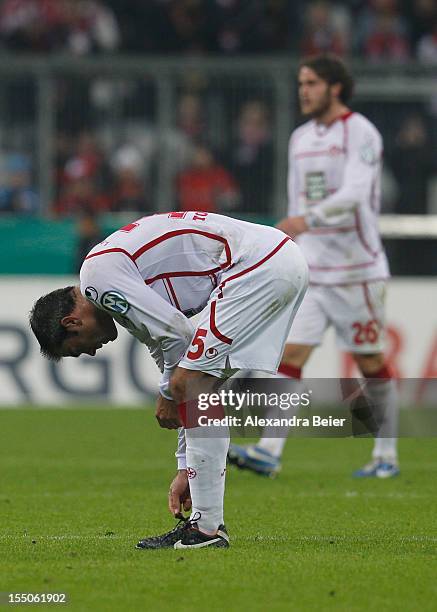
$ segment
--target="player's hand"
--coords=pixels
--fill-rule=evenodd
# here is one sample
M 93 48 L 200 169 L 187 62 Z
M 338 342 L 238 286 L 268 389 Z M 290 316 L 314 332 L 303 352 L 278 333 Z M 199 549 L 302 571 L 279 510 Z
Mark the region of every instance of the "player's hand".
M 192 504 L 189 487 L 186 469 L 178 470 L 178 471 L 170 486 L 168 497 L 168 505 L 170 513 L 177 518 L 182 518 L 182 510 L 187 511 L 191 509 Z
M 176 429 L 183 426 L 178 413 L 177 404 L 174 400 L 169 400 L 160 395 L 159 394 L 157 401 L 156 407 L 156 411 L 155 415 L 158 422 L 161 427 L 171 429 Z
M 294 238 L 300 234 L 305 232 L 308 230 L 308 226 L 305 220 L 304 216 L 294 216 L 285 218 L 279 222 L 276 226 L 279 229 L 290 236 L 292 238 Z

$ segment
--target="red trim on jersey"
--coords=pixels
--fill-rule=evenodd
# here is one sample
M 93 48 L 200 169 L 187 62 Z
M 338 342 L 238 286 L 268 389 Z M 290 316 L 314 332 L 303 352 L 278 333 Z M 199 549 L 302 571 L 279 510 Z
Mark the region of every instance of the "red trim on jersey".
M 363 285 L 362 281 L 349 282 L 339 283 L 325 283 L 311 282 L 310 280 L 309 284 L 310 286 L 331 287 L 342 287 L 346 286 Z M 366 281 L 368 283 L 382 281 L 386 281 L 390 278 L 388 277 L 381 277 L 373 279 L 373 278 Z
M 302 369 L 295 366 L 285 364 L 281 363 L 278 368 L 278 372 L 290 378 L 292 378 L 300 380 L 302 376 Z
M 93 258 L 93 257 L 109 253 L 118 252 L 120 252 L 127 256 L 136 266 L 136 263 L 131 254 L 125 250 L 121 248 L 111 248 L 105 250 L 90 254 L 84 259 L 87 260 Z
M 349 137 L 347 119 L 352 113 L 348 112 L 350 113 L 347 113 L 341 117 L 343 128 L 343 149 L 346 155 L 347 155 L 348 151 Z
M 354 114 L 353 111 L 349 110 L 339 117 L 343 122 L 345 122 Z
M 139 226 L 139 223 L 137 222 L 133 222 L 131 223 L 126 225 L 120 228 L 118 231 L 124 232 L 128 233 L 132 231 L 137 227 Z
M 215 319 L 216 315 L 216 301 L 212 301 L 210 309 L 210 328 L 214 336 L 222 342 L 231 345 L 233 340 L 222 334 L 217 328 Z
M 173 305 L 174 305 L 169 290 L 165 281 L 164 279 L 163 281 L 163 285 L 166 291 L 168 298 L 169 298 L 169 302 Z
M 332 157 L 333 155 L 332 150 L 330 149 L 324 149 L 326 150 L 314 151 L 306 151 L 299 153 L 295 154 L 295 156 L 294 156 L 296 160 L 303 158 L 312 157 L 325 156 Z M 346 151 L 343 147 L 342 149 L 338 148 L 338 154 L 346 154 Z
M 180 304 L 179 304 L 176 293 L 172 284 L 169 278 L 163 280 L 164 284 L 167 283 L 169 289 L 171 293 L 175 305 L 178 310 L 181 310 Z
M 369 290 L 367 282 L 363 282 L 362 285 L 363 290 L 364 294 L 365 302 L 371 316 L 374 320 L 378 321 L 378 318 L 374 309 L 373 304 L 372 304 Z
M 322 123 L 315 121 L 315 126 L 317 127 L 321 125 L 328 130 L 338 121 L 342 121 L 345 122 L 346 120 L 350 118 L 350 116 L 354 114 L 354 112 L 350 110 L 347 111 L 341 115 L 334 118 L 331 122 L 327 123 Z M 321 134 L 316 134 L 319 136 Z M 317 133 L 317 129 L 316 129 L 316 133 Z
M 357 264 L 346 265 L 342 266 L 313 266 L 309 265 L 309 269 L 312 270 L 323 271 L 346 270 L 363 268 L 371 266 L 375 264 L 375 260 L 371 261 Z
M 359 240 L 363 247 L 372 257 L 372 261 L 342 266 L 313 266 L 309 265 L 310 270 L 328 271 L 339 270 L 346 270 L 357 269 L 371 266 L 375 264 L 377 257 L 381 252 L 382 248 L 376 251 L 373 251 L 368 244 L 365 239 L 363 234 L 359 213 L 355 209 L 354 214 L 356 222 L 356 229 Z
M 180 230 L 175 230 L 162 235 L 141 247 L 132 256 L 135 261 L 138 258 L 147 251 L 164 241 L 173 237 L 191 233 L 204 236 L 213 240 L 221 242 L 224 246 L 226 257 L 226 262 L 220 266 L 221 270 L 227 267 L 231 264 L 231 253 L 229 245 L 227 241 L 224 237 L 204 231 L 192 229 L 182 229 Z
M 364 377 L 368 379 L 372 379 L 376 378 L 381 379 L 392 379 L 393 377 L 393 373 L 390 367 L 386 364 L 380 369 L 380 370 L 374 373 L 370 374 L 364 374 Z
M 176 277 L 193 276 L 207 276 L 214 275 L 215 271 L 216 272 L 222 271 L 220 267 L 216 267 L 216 268 L 208 270 L 202 271 L 181 271 L 167 272 L 161 273 L 151 278 L 145 280 L 144 282 L 148 285 L 158 280 L 172 278 Z
M 330 228 L 330 227 L 309 228 L 308 232 L 314 234 L 323 234 L 342 233 L 346 233 L 352 231 L 356 231 L 356 228 L 357 229 L 355 225 L 351 226 L 341 227 L 334 227 Z
M 184 219 L 188 212 L 188 211 L 174 211 L 167 214 L 168 218 L 171 218 Z
M 378 254 L 379 254 L 380 250 L 376 251 L 373 251 L 365 239 L 361 223 L 361 221 L 358 208 L 354 212 L 357 229 L 357 233 L 361 243 L 365 250 L 371 255 L 374 260 Z
M 220 294 L 218 297 L 220 300 L 223 296 L 223 289 L 226 283 L 252 271 L 264 263 L 274 255 L 281 249 L 284 244 L 291 240 L 291 238 L 287 236 L 268 254 L 261 260 L 255 264 L 244 270 L 224 280 L 219 286 L 220 290 Z

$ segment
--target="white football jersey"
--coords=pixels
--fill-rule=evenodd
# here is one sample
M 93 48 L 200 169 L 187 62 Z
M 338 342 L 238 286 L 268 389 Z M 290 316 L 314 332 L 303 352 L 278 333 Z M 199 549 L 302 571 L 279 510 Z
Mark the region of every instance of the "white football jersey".
M 349 112 L 327 127 L 312 120 L 297 128 L 292 134 L 289 145 L 289 160 L 288 187 L 290 216 L 305 215 L 310 230 L 297 237 L 296 241 L 303 251 L 309 266 L 311 283 L 328 285 L 354 283 L 387 278 L 389 274 L 387 259 L 380 239 L 377 222 L 380 206 L 381 175 L 383 146 L 381 136 L 375 126 L 361 114 Z
M 194 329 L 188 318 L 205 308 L 211 294 L 220 283 L 222 273 L 244 260 L 261 259 L 285 239 L 284 234 L 276 229 L 232 219 L 224 216 L 202 212 L 174 212 L 145 217 L 118 230 L 91 250 L 83 263 L 80 273 L 80 292 L 97 306 L 111 313 L 114 319 L 147 346 L 164 375 L 161 390 L 166 393 L 171 371 L 176 367 L 191 341 Z

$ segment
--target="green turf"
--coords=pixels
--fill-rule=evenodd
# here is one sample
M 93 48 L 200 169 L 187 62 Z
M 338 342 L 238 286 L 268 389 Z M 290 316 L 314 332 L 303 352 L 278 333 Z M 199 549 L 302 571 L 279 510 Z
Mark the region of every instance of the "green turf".
M 68 592 L 71 610 L 167 610 L 171 611 L 224 610 L 383 610 L 421 611 L 437 609 L 437 446 L 434 440 L 401 440 L 402 476 L 391 481 L 353 481 L 350 471 L 369 458 L 370 440 L 291 440 L 287 446 L 282 474 L 275 482 L 229 468 L 226 501 L 226 522 L 233 542 L 230 550 L 173 551 L 136 551 L 133 546 L 140 537 L 170 529 L 173 521 L 166 511 L 166 494 L 174 469 L 175 433 L 159 429 L 150 410 L 20 410 L 0 411 L 0 591 L 41 592 Z

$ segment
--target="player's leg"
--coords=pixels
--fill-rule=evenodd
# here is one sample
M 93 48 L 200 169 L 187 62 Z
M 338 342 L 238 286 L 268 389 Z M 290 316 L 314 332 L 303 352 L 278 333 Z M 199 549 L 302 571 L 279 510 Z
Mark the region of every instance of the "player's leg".
M 188 545 L 188 539 L 197 547 L 213 544 L 226 547 L 229 542 L 224 528 L 223 507 L 225 485 L 226 459 L 229 443 L 229 430 L 222 426 L 218 434 L 210 428 L 196 426 L 198 416 L 196 398 L 202 393 L 211 393 L 220 386 L 221 380 L 204 372 L 177 367 L 173 375 L 170 384 L 172 396 L 179 405 L 185 405 L 185 413 L 183 417 L 185 421 L 186 454 L 187 468 L 192 504 L 191 519 L 193 524 L 190 532 L 185 533 L 183 540 L 184 545 Z
M 198 409 L 198 397 L 200 393 L 208 394 L 219 389 L 223 381 L 218 377 L 199 371 L 177 367 L 174 372 L 170 381 L 170 390 L 175 401 L 178 405 L 180 417 L 184 424 L 183 430 L 185 445 L 186 470 L 178 472 L 178 477 L 183 471 L 185 477 L 182 481 L 184 488 L 189 485 L 189 494 L 192 504 L 192 510 L 189 520 L 180 515 L 176 515 L 180 520 L 173 529 L 161 535 L 145 538 L 139 541 L 136 548 L 141 549 L 184 548 L 199 548 L 209 546 L 224 548 L 229 547 L 229 538 L 223 523 L 223 507 L 226 466 L 226 456 L 229 443 L 229 431 L 225 426 L 214 432 L 210 428 L 198 428 L 198 420 L 201 413 Z M 208 412 L 207 416 L 219 416 Z
M 321 306 L 319 288 L 310 286 L 294 319 L 284 350 L 278 372 L 278 377 L 284 377 L 288 379 L 287 390 L 291 393 L 301 393 L 304 389 L 304 383 L 301 379 L 302 369 L 308 360 L 313 350 L 321 341 L 328 324 L 327 318 Z M 242 468 L 249 469 L 259 474 L 273 477 L 281 470 L 281 458 L 290 428 L 282 427 L 279 435 L 272 437 L 267 429 L 257 444 L 243 446 L 230 444 L 228 457 L 230 462 Z M 274 418 L 277 414 L 277 407 L 266 408 L 265 418 Z M 289 418 L 293 417 L 292 407 L 286 412 Z M 299 408 L 297 405 L 294 409 L 298 413 Z
M 341 348 L 352 354 L 366 381 L 366 393 L 371 402 L 384 417 L 382 426 L 376 439 L 371 462 L 355 473 L 356 476 L 370 476 L 389 477 L 398 474 L 396 440 L 398 417 L 398 402 L 396 385 L 385 362 L 383 353 L 384 345 L 384 319 L 385 281 L 374 281 L 350 286 L 331 288 L 329 299 L 333 322 Z
M 382 478 L 392 477 L 399 474 L 397 448 L 398 414 L 398 395 L 396 383 L 392 377 L 390 369 L 386 364 L 384 354 L 380 353 L 366 354 L 354 353 L 353 356 L 366 382 L 365 392 L 371 401 L 371 405 L 381 421 L 377 436 L 375 439 L 371 462 L 361 470 L 356 473 L 357 476 L 376 476 Z
M 301 393 L 304 385 L 302 381 L 302 369 L 308 360 L 314 348 L 314 345 L 286 343 L 282 359 L 278 371 L 278 377 L 286 378 L 288 380 L 287 389 L 289 393 Z M 269 437 L 267 430 L 263 435 L 254 449 L 255 451 L 261 451 L 260 462 L 263 458 L 261 453 L 266 453 L 265 459 L 269 460 L 271 456 L 276 460 L 280 460 L 287 438 L 289 432 L 289 428 L 281 428 L 281 436 Z M 273 407 L 267 407 L 265 414 L 266 418 L 272 418 L 277 415 L 277 408 Z M 287 417 L 290 418 L 299 411 L 299 406 L 287 409 Z
M 214 377 L 226 377 L 238 370 L 252 369 L 274 374 L 278 367 L 290 327 L 307 287 L 308 277 L 308 267 L 299 249 L 293 242 L 283 240 L 279 249 L 275 240 L 270 257 L 259 258 L 254 256 L 242 261 L 222 276 L 222 281 L 210 298 L 208 304 L 199 316 L 197 329 L 191 346 L 184 355 L 172 379 L 172 392 L 178 401 L 195 396 L 200 392 L 205 393 L 204 381 L 214 381 Z M 200 514 L 198 525 L 205 537 L 214 538 L 214 530 L 222 531 L 217 523 L 222 520 L 226 452 L 229 438 L 217 438 L 217 431 L 196 427 L 186 427 L 187 466 L 197 472 L 190 482 L 191 495 L 193 506 L 193 520 Z

